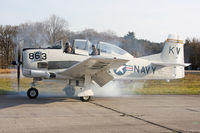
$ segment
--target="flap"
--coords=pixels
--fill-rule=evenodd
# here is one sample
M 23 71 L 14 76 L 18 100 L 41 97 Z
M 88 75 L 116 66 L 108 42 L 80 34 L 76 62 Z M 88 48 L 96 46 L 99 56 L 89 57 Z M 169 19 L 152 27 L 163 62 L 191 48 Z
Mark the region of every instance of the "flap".
M 101 71 L 97 73 L 91 78 L 98 84 L 98 85 L 102 87 L 103 86 L 109 82 L 109 81 L 113 80 L 114 77 L 109 74 L 109 73 L 105 71 Z

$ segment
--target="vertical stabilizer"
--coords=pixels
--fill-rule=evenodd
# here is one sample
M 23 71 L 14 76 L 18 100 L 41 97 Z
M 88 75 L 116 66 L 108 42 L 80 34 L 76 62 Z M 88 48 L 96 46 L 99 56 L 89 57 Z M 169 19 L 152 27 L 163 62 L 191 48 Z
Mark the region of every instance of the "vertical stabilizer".
M 178 64 L 184 64 L 184 53 L 183 40 L 180 40 L 178 36 L 173 35 L 169 35 L 166 41 L 165 40 L 165 44 L 160 56 L 161 60 L 164 62 L 173 63 L 174 65 L 174 77 L 176 78 L 180 78 L 184 77 L 185 73 L 184 68 L 183 66 L 175 65 Z
M 184 63 L 184 52 L 183 45 L 184 45 L 182 40 L 179 40 L 179 37 L 178 37 L 174 35 L 169 35 L 166 41 L 165 42 L 164 48 L 163 49 L 161 53 L 161 59 L 165 62 L 169 62 L 177 64 L 179 63 L 180 64 Z

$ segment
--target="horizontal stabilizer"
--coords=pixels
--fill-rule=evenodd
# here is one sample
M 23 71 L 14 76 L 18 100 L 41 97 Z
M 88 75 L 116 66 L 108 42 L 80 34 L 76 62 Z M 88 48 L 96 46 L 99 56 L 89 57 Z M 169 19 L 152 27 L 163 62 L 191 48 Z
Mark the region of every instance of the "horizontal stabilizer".
M 178 63 L 164 62 L 154 62 L 156 61 L 152 62 L 152 64 L 156 65 L 165 66 L 181 66 L 186 67 L 190 65 L 190 63 Z

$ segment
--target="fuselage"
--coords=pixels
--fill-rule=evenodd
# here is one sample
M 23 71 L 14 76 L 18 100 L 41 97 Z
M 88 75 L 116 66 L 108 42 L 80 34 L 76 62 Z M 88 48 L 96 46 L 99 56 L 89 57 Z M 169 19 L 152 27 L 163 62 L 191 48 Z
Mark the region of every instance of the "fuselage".
M 23 52 L 23 75 L 29 77 L 33 77 L 29 74 L 31 70 L 37 70 L 55 72 L 65 69 L 67 69 L 91 57 L 88 52 L 89 51 L 77 49 L 75 54 L 64 53 L 62 49 L 58 49 L 40 48 L 38 49 L 32 48 L 28 49 L 24 49 Z M 110 73 L 115 79 L 124 80 L 135 80 L 144 79 L 142 80 L 151 79 L 172 79 L 175 77 L 171 74 L 173 70 L 171 67 L 154 66 L 150 61 L 143 59 L 139 58 L 135 58 L 129 54 L 125 55 L 119 55 L 111 53 L 105 53 L 101 52 L 101 54 L 95 56 L 99 56 L 107 58 L 117 58 L 126 59 L 130 61 L 117 69 L 110 69 Z M 65 79 L 71 77 L 62 77 Z

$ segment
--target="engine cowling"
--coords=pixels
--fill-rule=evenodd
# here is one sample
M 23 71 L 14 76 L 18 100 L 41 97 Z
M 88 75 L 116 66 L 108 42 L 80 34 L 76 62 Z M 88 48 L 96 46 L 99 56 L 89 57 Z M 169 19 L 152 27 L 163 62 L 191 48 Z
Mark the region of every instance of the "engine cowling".
M 35 70 L 31 70 L 31 74 L 30 72 L 31 76 L 31 77 L 42 78 L 48 79 L 53 78 L 57 77 L 56 76 L 56 74 L 54 73 L 43 71 Z

